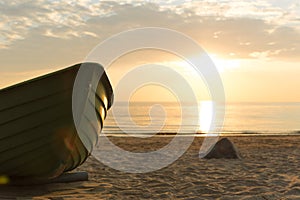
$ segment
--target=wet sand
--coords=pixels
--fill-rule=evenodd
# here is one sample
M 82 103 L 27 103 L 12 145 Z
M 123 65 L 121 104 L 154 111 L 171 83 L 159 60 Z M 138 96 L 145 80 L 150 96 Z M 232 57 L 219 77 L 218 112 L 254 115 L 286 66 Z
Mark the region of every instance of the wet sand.
M 118 171 L 105 166 L 94 158 L 90 157 L 86 162 L 74 171 L 87 171 L 91 180 L 84 182 L 64 183 L 34 186 L 15 187 L 11 186 L 0 187 L 0 199 L 50 199 L 54 200 L 71 199 L 226 199 L 230 200 L 239 199 L 300 199 L 300 136 L 252 136 L 250 137 L 230 137 L 242 155 L 242 160 L 211 159 L 211 160 L 199 159 L 198 154 L 203 138 L 196 138 L 191 146 L 183 156 L 172 164 L 160 170 L 143 174 L 131 174 Z M 169 142 L 171 138 L 167 137 L 154 137 L 150 139 L 139 139 L 120 137 L 110 137 L 111 141 L 123 148 L 135 152 L 143 152 L 160 148 Z

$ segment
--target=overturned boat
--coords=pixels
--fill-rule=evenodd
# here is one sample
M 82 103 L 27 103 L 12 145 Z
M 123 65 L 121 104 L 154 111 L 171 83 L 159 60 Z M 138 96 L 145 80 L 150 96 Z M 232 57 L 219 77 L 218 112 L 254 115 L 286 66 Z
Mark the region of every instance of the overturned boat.
M 13 179 L 17 178 L 28 179 L 38 179 L 42 180 L 54 178 L 81 165 L 87 158 L 90 154 L 94 145 L 96 144 L 99 132 L 102 128 L 108 110 L 111 106 L 113 101 L 113 91 L 108 78 L 102 66 L 95 63 L 84 63 L 79 64 L 15 85 L 0 90 L 0 176 L 4 176 Z M 77 91 L 75 97 L 73 91 L 77 73 L 81 70 L 85 70 L 85 80 L 80 87 L 82 92 Z M 79 127 L 82 131 L 81 135 L 76 128 L 74 118 L 74 107 L 84 108 L 77 110 L 75 114 L 85 122 L 80 123 L 85 125 Z M 84 107 L 80 104 L 84 104 L 91 108 L 97 114 L 96 121 L 88 118 L 90 116 L 85 116 Z M 98 79 L 96 87 L 91 87 L 91 78 Z M 80 98 L 74 105 L 73 98 Z

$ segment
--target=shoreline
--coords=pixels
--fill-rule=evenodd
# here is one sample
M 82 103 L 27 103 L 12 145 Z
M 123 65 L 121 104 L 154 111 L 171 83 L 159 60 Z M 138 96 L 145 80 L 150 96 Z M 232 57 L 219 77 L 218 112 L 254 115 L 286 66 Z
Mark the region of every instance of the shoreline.
M 169 132 L 163 132 L 159 133 L 155 133 L 135 134 L 128 135 L 125 133 L 119 133 L 113 134 L 101 133 L 99 138 L 104 137 L 134 137 L 132 136 L 139 137 L 147 136 L 160 137 L 173 137 L 177 135 L 177 136 L 182 137 L 287 137 L 291 136 L 300 137 L 300 133 L 296 132 L 280 133 L 218 133 L 210 133 L 212 134 L 200 133 L 193 134 L 185 133 L 181 133 L 181 134 Z

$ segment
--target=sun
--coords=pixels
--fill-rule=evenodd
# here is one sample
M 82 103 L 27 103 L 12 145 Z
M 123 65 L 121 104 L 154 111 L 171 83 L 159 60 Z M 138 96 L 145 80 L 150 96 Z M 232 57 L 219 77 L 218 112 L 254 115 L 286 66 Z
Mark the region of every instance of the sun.
M 199 104 L 200 111 L 199 115 L 199 120 L 198 129 L 203 133 L 208 133 L 211 131 L 211 127 L 214 113 L 214 102 L 212 101 L 200 101 Z
M 219 56 L 215 54 L 209 54 L 209 56 L 217 69 L 219 73 L 225 73 L 229 71 L 235 70 L 241 67 L 241 63 L 242 63 L 240 59 L 226 59 Z M 184 60 L 178 60 L 174 61 L 170 61 L 159 63 L 160 64 L 171 66 L 174 69 L 178 71 L 183 74 L 189 73 L 192 74 L 196 72 L 194 71 L 193 73 L 193 66 L 186 61 Z
M 224 59 L 220 57 L 215 54 L 211 54 L 209 55 L 216 67 L 219 72 L 219 73 L 223 73 L 228 71 L 237 69 L 241 67 L 241 63 L 239 59 Z

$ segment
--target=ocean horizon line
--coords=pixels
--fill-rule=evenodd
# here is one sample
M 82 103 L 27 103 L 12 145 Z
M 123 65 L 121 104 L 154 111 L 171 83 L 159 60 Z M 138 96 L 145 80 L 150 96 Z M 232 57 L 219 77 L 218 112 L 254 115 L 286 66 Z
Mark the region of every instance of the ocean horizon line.
M 300 104 L 300 101 L 226 101 L 221 103 L 232 104 L 280 104 L 287 103 L 291 104 L 295 103 L 296 104 Z M 129 103 L 150 103 L 180 103 L 177 101 L 129 101 Z M 128 101 L 115 101 L 114 104 L 124 104 L 128 103 Z M 212 102 L 212 100 L 200 100 L 196 102 Z M 193 103 L 195 102 L 189 101 L 185 101 L 181 103 Z

